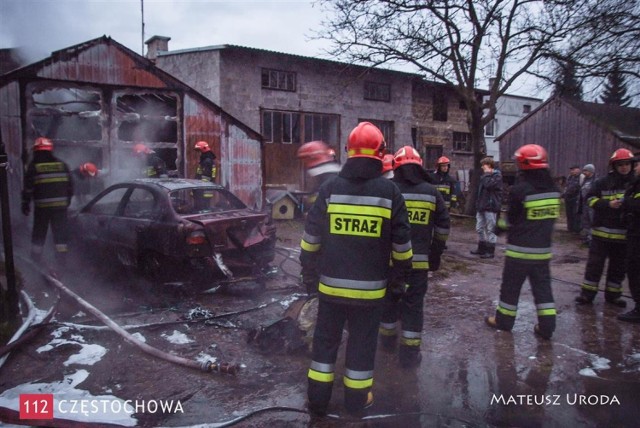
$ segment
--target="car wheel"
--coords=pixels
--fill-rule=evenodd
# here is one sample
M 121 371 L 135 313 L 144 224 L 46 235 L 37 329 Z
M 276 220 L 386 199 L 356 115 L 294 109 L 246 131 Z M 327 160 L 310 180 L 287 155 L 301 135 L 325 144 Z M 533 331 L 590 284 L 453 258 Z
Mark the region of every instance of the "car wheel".
M 167 275 L 166 262 L 161 254 L 151 251 L 144 252 L 141 257 L 141 261 L 139 265 L 142 275 L 150 281 L 161 282 L 168 280 Z

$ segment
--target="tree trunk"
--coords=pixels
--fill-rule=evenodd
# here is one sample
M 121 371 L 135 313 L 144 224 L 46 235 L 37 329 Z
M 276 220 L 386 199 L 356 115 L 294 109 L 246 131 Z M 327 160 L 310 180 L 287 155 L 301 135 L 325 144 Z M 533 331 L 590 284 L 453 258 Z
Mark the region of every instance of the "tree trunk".
M 465 210 L 464 214 L 468 215 L 475 216 L 476 212 L 476 198 L 480 179 L 482 172 L 480 165 L 480 160 L 486 156 L 486 149 L 484 137 L 484 127 L 482 122 L 483 112 L 479 105 L 476 107 L 472 107 L 469 116 L 469 127 L 471 131 L 471 136 L 473 156 L 473 167 L 470 172 L 470 178 L 469 189 L 465 206 Z

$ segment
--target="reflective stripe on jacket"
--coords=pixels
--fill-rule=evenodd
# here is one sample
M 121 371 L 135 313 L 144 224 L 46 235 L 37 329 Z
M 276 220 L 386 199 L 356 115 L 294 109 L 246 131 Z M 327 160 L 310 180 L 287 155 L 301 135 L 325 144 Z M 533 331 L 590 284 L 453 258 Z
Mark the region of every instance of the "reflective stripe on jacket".
M 301 262 L 305 271 L 317 271 L 319 282 L 319 290 L 321 298 L 358 304 L 371 304 L 381 302 L 385 294 L 390 271 L 389 260 L 393 261 L 393 269 L 400 271 L 410 269 L 413 252 L 411 243 L 410 228 L 404 199 L 396 185 L 379 175 L 369 179 L 350 179 L 338 175 L 325 182 L 320 188 L 315 202 L 309 211 L 301 244 Z

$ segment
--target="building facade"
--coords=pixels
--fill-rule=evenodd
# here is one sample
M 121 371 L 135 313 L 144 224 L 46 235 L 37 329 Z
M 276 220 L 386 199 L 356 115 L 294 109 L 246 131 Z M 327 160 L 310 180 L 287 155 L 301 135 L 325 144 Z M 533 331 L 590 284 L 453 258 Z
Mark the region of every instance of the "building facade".
M 349 132 L 361 121 L 369 121 L 377 125 L 384 133 L 389 151 L 393 152 L 405 145 L 414 145 L 425 157 L 425 168 L 432 169 L 438 156 L 445 154 L 452 157 L 453 169 L 470 168 L 472 159 L 466 114 L 452 88 L 439 84 L 426 82 L 418 75 L 396 71 L 370 68 L 326 60 L 238 46 L 224 45 L 174 51 L 168 51 L 168 40 L 164 37 L 148 40 L 149 50 L 156 65 L 194 88 L 243 122 L 262 133 L 265 143 L 265 170 L 268 185 L 292 191 L 305 189 L 306 179 L 301 165 L 296 159 L 296 150 L 305 142 L 322 139 L 335 149 L 339 161 L 345 161 L 345 146 Z
M 506 94 L 501 96 L 497 99 L 496 106 L 497 111 L 493 120 L 485 126 L 485 142 L 487 155 L 493 157 L 497 162 L 501 160 L 500 149 L 496 137 L 510 128 L 529 114 L 542 104 L 543 100 L 534 98 Z M 510 161 L 509 156 L 505 160 Z

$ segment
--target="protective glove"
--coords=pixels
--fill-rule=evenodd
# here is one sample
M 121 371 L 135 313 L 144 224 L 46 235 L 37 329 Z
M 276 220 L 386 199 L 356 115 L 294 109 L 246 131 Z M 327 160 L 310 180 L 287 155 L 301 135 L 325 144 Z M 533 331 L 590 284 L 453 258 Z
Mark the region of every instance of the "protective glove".
M 23 201 L 21 207 L 22 214 L 27 217 L 30 213 L 30 206 L 29 202 L 27 202 Z
M 506 220 L 502 218 L 497 221 L 493 231 L 496 236 L 499 236 L 506 232 L 508 228 L 508 224 Z
M 389 294 L 392 300 L 399 300 L 403 296 L 407 289 L 410 286 L 403 281 L 399 280 L 391 280 L 387 288 Z

